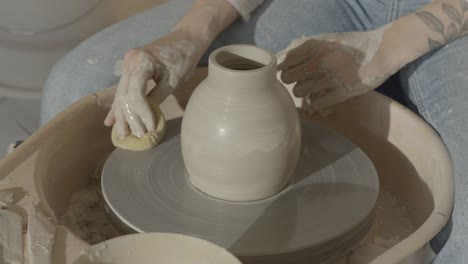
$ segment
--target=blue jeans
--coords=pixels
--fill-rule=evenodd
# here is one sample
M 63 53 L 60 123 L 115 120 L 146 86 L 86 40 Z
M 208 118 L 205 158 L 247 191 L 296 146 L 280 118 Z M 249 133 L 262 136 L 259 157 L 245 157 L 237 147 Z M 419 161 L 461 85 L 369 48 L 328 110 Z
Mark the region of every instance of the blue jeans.
M 468 159 L 468 37 L 464 37 L 404 67 L 397 75 L 398 81 L 402 89 L 404 100 L 428 122 L 436 129 L 446 144 L 454 160 L 456 179 L 456 204 L 452 221 L 431 243 L 435 251 L 439 251 L 448 239 L 447 243 L 440 252 L 436 262 L 445 264 L 468 263 Z M 290 0 L 267 1 L 254 13 L 250 22 L 246 23 L 238 21 L 233 24 L 216 39 L 206 54 L 223 45 L 243 43 L 254 44 L 269 50 L 276 52 L 287 46 L 291 40 L 304 35 L 315 35 L 324 33 L 369 30 L 383 25 L 428 4 L 430 0 Z M 172 27 L 188 10 L 192 2 L 188 0 L 173 0 L 161 6 L 151 9 L 112 26 L 86 40 L 55 65 L 46 84 L 42 103 L 41 124 L 43 124 L 76 100 L 99 89 L 115 84 L 119 81 L 113 74 L 114 63 L 123 57 L 124 53 L 129 49 L 143 45 L 168 33 Z M 200 65 L 206 65 L 207 59 L 205 54 Z

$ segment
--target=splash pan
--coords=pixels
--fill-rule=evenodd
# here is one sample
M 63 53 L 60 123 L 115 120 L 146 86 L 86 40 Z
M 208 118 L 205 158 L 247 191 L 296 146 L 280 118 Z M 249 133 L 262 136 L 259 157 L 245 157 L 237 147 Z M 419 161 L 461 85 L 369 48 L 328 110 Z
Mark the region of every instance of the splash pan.
M 434 130 L 409 110 L 397 103 L 379 94 L 372 92 L 337 106 L 334 114 L 326 118 L 302 114 L 303 119 L 312 121 L 322 127 L 335 131 L 349 139 L 367 155 L 377 169 L 381 190 L 389 190 L 408 208 L 416 230 L 398 240 L 395 244 L 369 259 L 365 263 L 379 264 L 392 263 L 423 263 L 431 257 L 429 241 L 436 235 L 447 222 L 453 206 L 454 183 L 451 159 L 443 143 Z M 0 185 L 0 190 L 8 190 L 14 192 L 14 206 L 10 209 L 16 211 L 26 219 L 30 201 L 34 202 L 47 217 L 59 217 L 63 215 L 73 193 L 85 186 L 89 176 L 99 165 L 100 160 L 113 150 L 110 138 L 110 129 L 103 126 L 102 122 L 111 106 L 114 90 L 108 89 L 86 97 L 71 106 L 35 133 L 13 152 L 0 161 L 0 178 L 6 178 Z M 73 234 L 67 227 L 58 225 L 53 250 L 53 263 L 71 264 L 88 245 Z M 206 75 L 206 70 L 201 70 L 160 107 L 168 120 L 182 116 L 184 107 L 193 89 Z M 25 249 L 25 263 L 30 263 L 28 253 Z M 26 225 L 22 231 L 26 234 Z

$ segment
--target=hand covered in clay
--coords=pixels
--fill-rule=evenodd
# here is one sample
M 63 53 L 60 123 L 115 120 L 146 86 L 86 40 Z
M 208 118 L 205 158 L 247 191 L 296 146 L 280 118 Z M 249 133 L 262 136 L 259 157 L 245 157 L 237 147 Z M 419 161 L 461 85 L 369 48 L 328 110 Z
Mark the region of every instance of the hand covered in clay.
M 121 77 L 119 81 L 111 109 L 104 122 L 107 126 L 115 126 L 119 138 L 123 138 L 131 134 L 137 137 L 142 137 L 145 133 L 154 131 L 156 127 L 156 123 L 155 116 L 147 100 L 148 95 L 155 87 L 155 91 L 151 93 L 151 99 L 158 105 L 177 88 L 189 75 L 194 70 L 207 46 L 199 42 L 190 40 L 190 37 L 181 32 L 174 32 L 164 37 L 143 47 L 131 50 L 126 53 L 120 66 L 121 70 Z
M 351 32 L 319 35 L 295 40 L 284 50 L 278 54 L 279 70 L 282 70 L 281 79 L 286 83 L 296 83 L 293 89 L 294 96 L 305 98 L 305 107 L 312 112 L 321 111 L 327 111 L 332 106 L 355 96 L 360 95 L 376 88 L 398 70 L 387 66 L 385 56 L 380 48 L 386 27 L 383 27 L 372 31 L 362 32 Z

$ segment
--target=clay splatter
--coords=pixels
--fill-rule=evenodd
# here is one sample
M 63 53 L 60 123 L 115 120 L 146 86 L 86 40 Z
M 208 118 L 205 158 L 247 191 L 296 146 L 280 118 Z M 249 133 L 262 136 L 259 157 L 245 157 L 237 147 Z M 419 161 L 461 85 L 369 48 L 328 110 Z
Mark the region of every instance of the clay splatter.
M 333 264 L 364 264 L 370 262 L 390 248 L 394 246 L 414 232 L 417 228 L 412 222 L 408 214 L 408 208 L 393 194 L 384 188 L 381 188 L 379 199 L 376 206 L 376 213 L 373 225 L 362 241 L 353 247 L 349 253 L 344 257 L 332 263 Z
M 88 184 L 83 188 L 78 190 L 72 195 L 69 206 L 63 215 L 59 219 L 59 223 L 69 228 L 72 232 L 83 240 L 91 244 L 95 244 L 121 235 L 113 226 L 104 206 L 104 203 L 100 188 L 100 178 L 102 166 L 98 166 L 89 178 Z

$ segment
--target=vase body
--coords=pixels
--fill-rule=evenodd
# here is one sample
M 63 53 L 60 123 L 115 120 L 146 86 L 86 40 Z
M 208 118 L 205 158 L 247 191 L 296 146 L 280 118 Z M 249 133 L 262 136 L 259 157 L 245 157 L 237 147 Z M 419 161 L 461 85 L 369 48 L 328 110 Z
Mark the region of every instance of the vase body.
M 279 192 L 291 179 L 299 157 L 301 142 L 301 129 L 299 117 L 292 99 L 286 89 L 276 78 L 276 57 L 269 52 L 251 45 L 233 45 L 219 48 L 210 55 L 207 78 L 195 89 L 187 105 L 182 123 L 181 134 L 182 153 L 189 179 L 194 186 L 206 194 L 220 199 L 234 201 L 251 201 L 267 198 Z

